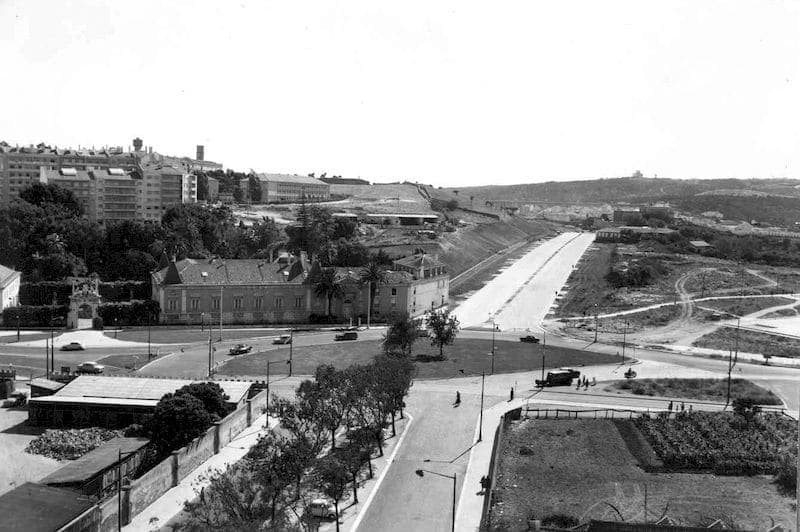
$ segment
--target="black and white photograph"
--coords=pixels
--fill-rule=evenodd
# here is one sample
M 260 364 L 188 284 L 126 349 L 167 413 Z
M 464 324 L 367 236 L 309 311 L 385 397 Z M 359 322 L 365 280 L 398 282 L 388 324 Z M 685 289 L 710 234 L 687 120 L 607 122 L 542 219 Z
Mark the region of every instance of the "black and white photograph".
M 0 532 L 671 532 L 713 530 L 800 532 L 800 2 L 789 0 L 350 1 L 199 0 L 0 0 L 0 386 Z

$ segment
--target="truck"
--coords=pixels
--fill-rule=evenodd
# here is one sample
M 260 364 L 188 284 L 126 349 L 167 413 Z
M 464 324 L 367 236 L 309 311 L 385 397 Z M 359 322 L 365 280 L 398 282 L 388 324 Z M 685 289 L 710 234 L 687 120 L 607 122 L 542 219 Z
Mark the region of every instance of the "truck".
M 566 369 L 549 370 L 544 380 L 537 379 L 535 382 L 536 386 L 540 387 L 561 386 L 571 386 L 574 379 L 578 377 L 580 373 L 574 370 Z

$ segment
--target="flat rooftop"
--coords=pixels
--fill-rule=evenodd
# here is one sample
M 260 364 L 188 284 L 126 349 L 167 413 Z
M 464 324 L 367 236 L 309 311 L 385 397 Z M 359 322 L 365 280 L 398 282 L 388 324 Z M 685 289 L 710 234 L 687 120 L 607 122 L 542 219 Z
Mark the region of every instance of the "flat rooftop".
M 60 484 L 82 483 L 92 478 L 96 475 L 115 465 L 118 461 L 119 454 L 121 450 L 124 459 L 126 453 L 137 451 L 149 443 L 149 438 L 116 437 L 106 442 L 76 460 L 70 461 L 62 467 L 40 480 L 40 483 L 49 485 Z
M 89 498 L 70 490 L 28 482 L 0 496 L 0 530 L 7 532 L 51 532 L 59 529 L 90 509 L 93 505 Z

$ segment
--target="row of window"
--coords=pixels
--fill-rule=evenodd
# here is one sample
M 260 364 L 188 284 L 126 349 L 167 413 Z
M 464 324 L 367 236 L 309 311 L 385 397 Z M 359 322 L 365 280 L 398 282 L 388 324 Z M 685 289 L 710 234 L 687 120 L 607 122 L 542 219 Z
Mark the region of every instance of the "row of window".
M 259 310 L 264 308 L 264 296 L 257 296 L 252 299 L 252 309 Z M 244 310 L 245 297 L 233 297 L 233 310 Z M 189 310 L 196 311 L 201 310 L 200 302 L 200 298 L 190 298 L 189 303 Z M 167 308 L 170 312 L 179 310 L 179 300 L 171 298 L 167 302 Z M 284 298 L 281 296 L 276 296 L 273 301 L 273 307 L 279 309 L 284 307 Z M 294 296 L 294 308 L 303 308 L 305 298 L 302 296 Z M 219 310 L 220 306 L 220 297 L 213 297 L 211 300 L 211 310 Z

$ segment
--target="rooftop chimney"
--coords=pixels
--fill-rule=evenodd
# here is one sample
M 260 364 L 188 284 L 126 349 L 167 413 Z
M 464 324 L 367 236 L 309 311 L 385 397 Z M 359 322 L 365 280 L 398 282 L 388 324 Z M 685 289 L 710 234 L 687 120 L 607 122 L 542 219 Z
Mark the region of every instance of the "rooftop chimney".
M 199 162 L 204 160 L 204 146 L 202 145 L 197 145 L 196 148 L 196 158 Z

